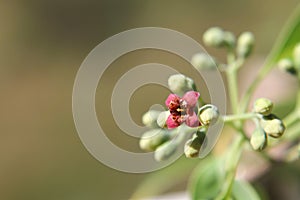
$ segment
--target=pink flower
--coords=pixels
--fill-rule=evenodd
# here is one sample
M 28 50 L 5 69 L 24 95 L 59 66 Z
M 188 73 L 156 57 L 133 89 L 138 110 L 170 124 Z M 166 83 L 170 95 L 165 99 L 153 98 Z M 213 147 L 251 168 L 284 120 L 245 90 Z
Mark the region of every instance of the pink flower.
M 170 114 L 166 122 L 167 125 L 169 129 L 175 128 L 179 126 L 183 123 L 185 123 L 189 126 L 192 127 L 196 127 L 200 125 L 200 122 L 194 110 L 194 109 L 197 104 L 198 99 L 200 95 L 200 93 L 193 91 L 190 91 L 186 92 L 182 98 L 181 98 L 175 94 L 170 94 L 166 100 L 165 103 L 168 108 L 170 112 Z

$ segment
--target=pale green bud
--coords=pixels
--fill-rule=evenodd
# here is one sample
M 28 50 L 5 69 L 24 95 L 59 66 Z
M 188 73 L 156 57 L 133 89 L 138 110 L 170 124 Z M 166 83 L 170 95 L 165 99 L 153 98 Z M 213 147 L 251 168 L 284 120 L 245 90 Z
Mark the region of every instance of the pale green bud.
M 198 157 L 200 152 L 200 149 L 203 143 L 205 136 L 205 132 L 201 131 L 198 131 L 198 132 L 194 134 L 192 138 L 186 141 L 188 142 L 185 143 L 184 152 L 186 157 L 191 158 Z
M 239 37 L 237 43 L 237 53 L 239 57 L 241 57 L 245 58 L 249 56 L 252 51 L 254 44 L 254 37 L 252 33 L 250 32 L 243 32 Z
M 259 151 L 264 150 L 262 149 L 266 148 L 267 144 L 267 136 L 263 129 L 259 128 L 257 128 L 253 133 L 250 140 L 250 143 L 253 149 Z
M 272 101 L 266 98 L 261 98 L 257 99 L 254 103 L 254 112 L 261 114 L 265 116 L 269 115 L 270 114 L 271 114 L 273 108 L 273 104 Z
M 198 53 L 194 55 L 191 60 L 191 64 L 198 70 L 205 70 L 216 69 L 217 67 L 217 66 L 214 60 L 210 56 L 205 53 Z
M 191 78 L 187 77 L 182 74 L 174 74 L 176 75 L 171 75 L 168 80 L 168 85 L 171 91 L 176 94 L 180 96 L 181 96 L 188 91 L 189 91 L 193 90 L 194 86 L 194 82 Z
M 219 118 L 220 115 L 217 107 L 213 105 L 209 104 L 207 104 L 200 108 L 199 113 L 199 119 L 201 123 L 201 124 L 206 125 L 211 125 L 215 123 Z
M 152 128 L 156 128 L 158 127 L 157 123 L 157 119 L 160 113 L 160 111 L 153 110 L 149 110 L 149 111 L 145 113 L 142 117 L 142 121 L 145 126 Z
M 153 151 L 159 146 L 170 139 L 170 135 L 168 131 L 164 129 L 153 129 L 144 133 L 141 138 L 139 142 L 139 144 L 140 148 L 146 151 Z
M 164 111 L 160 113 L 157 119 L 157 125 L 162 128 L 165 128 L 167 126 L 166 123 L 167 119 L 170 114 L 170 112 L 168 111 Z
M 265 116 L 260 120 L 261 125 L 265 132 L 271 137 L 277 138 L 282 136 L 285 130 L 285 127 L 283 123 L 279 118 L 272 114 L 271 115 Z
M 283 71 L 286 72 L 287 72 L 294 75 L 294 74 L 298 73 L 297 72 L 294 65 L 293 61 L 291 59 L 283 58 L 285 59 L 281 59 L 278 63 L 278 68 Z
M 233 47 L 234 47 L 236 42 L 236 38 L 234 34 L 232 32 L 226 31 L 224 33 L 224 40 L 226 45 L 232 48 Z
M 211 28 L 210 28 L 205 32 L 203 36 L 203 40 L 205 44 L 205 45 L 213 47 L 220 47 L 224 46 L 225 42 L 225 39 L 224 32 L 221 28 L 217 27 L 213 27 Z
M 154 157 L 156 161 L 161 161 L 165 160 L 169 158 L 176 152 L 178 145 L 176 142 L 172 141 L 168 141 L 166 142 L 157 148 L 155 151 Z
M 299 43 L 294 47 L 293 54 L 294 62 L 297 69 L 300 70 L 300 43 Z

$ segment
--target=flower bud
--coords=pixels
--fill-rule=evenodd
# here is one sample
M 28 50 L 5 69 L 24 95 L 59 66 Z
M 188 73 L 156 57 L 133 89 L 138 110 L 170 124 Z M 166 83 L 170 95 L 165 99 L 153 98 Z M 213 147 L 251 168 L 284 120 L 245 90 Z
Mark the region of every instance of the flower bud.
M 267 136 L 263 129 L 259 128 L 257 128 L 253 133 L 250 140 L 250 143 L 253 149 L 259 151 L 263 150 L 267 145 Z
M 201 124 L 206 125 L 211 125 L 215 123 L 218 119 L 220 114 L 219 113 L 218 108 L 215 106 L 210 104 L 206 104 L 206 105 L 200 108 L 199 115 L 199 119 L 201 123 Z
M 237 43 L 237 53 L 239 57 L 245 58 L 249 56 L 252 51 L 254 44 L 254 37 L 252 33 L 250 32 L 243 32 L 239 37 Z
M 194 89 L 194 82 L 191 78 L 187 77 L 182 74 L 174 74 L 176 75 L 171 75 L 168 80 L 168 85 L 171 91 L 176 94 L 180 96 L 182 96 L 185 92 L 190 91 Z
M 142 121 L 144 125 L 150 128 L 156 128 L 158 127 L 157 122 L 156 123 L 158 117 L 160 113 L 160 111 L 153 110 L 149 110 L 149 111 L 145 113 L 142 117 Z
M 192 138 L 186 141 L 188 142 L 185 143 L 184 152 L 186 157 L 191 158 L 198 157 L 200 152 L 200 149 L 203 143 L 205 136 L 205 132 L 201 131 L 198 131 L 198 132 L 194 134 Z
M 224 44 L 225 40 L 224 32 L 221 28 L 217 27 L 214 27 L 210 28 L 205 32 L 203 36 L 203 40 L 205 44 L 205 45 L 213 47 L 222 47 Z
M 300 43 L 299 43 L 294 47 L 293 54 L 294 62 L 297 69 L 300 70 Z
M 235 36 L 232 32 L 226 31 L 224 33 L 224 40 L 226 45 L 232 48 L 235 46 L 236 40 Z
M 167 159 L 171 157 L 176 151 L 178 146 L 176 142 L 172 141 L 168 141 L 166 142 L 157 148 L 155 151 L 154 157 L 156 161 L 162 161 Z
M 168 127 L 167 126 L 166 122 L 168 117 L 170 114 L 170 112 L 168 111 L 164 111 L 160 113 L 157 119 L 157 125 L 162 128 Z
M 214 60 L 208 54 L 204 53 L 198 53 L 194 55 L 191 60 L 191 64 L 198 70 L 205 70 L 216 69 L 217 67 L 217 66 Z
M 272 111 L 273 105 L 272 101 L 266 98 L 260 98 L 256 100 L 254 104 L 254 112 L 261 114 L 265 116 L 270 115 Z
M 170 139 L 170 135 L 168 131 L 163 129 L 153 129 L 144 133 L 141 138 L 139 142 L 139 144 L 140 148 L 146 151 L 153 151 L 159 146 Z
M 290 59 L 284 58 L 286 59 L 281 59 L 278 63 L 278 68 L 283 71 L 286 72 L 287 72 L 294 75 L 295 74 L 298 72 L 296 71 L 293 61 Z
M 265 116 L 260 120 L 260 123 L 265 132 L 271 137 L 277 138 L 282 136 L 285 130 L 285 127 L 283 123 L 279 118 L 272 114 L 271 115 Z

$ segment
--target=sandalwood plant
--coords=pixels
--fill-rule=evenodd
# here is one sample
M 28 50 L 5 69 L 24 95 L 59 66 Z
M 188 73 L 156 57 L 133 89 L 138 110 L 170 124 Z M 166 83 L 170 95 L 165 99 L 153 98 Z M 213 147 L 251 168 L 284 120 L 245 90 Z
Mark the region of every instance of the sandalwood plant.
M 213 27 L 204 32 L 202 39 L 205 45 L 214 48 L 219 48 L 226 52 L 227 62 L 223 63 L 205 53 L 194 54 L 190 62 L 197 71 L 208 70 L 220 70 L 226 77 L 228 95 L 231 107 L 227 114 L 221 114 L 217 106 L 204 100 L 193 79 L 183 74 L 175 74 L 169 77 L 168 84 L 171 93 L 165 97 L 165 111 L 159 111 L 151 110 L 144 114 L 142 121 L 149 129 L 140 140 L 140 148 L 146 151 L 155 151 L 154 157 L 158 162 L 168 159 L 177 151 L 182 151 L 187 158 L 199 159 L 201 163 L 191 175 L 189 186 L 190 195 L 192 199 L 219 199 L 254 200 L 263 198 L 247 180 L 237 179 L 236 172 L 244 151 L 256 151 L 262 158 L 271 163 L 277 159 L 267 151 L 284 143 L 288 144 L 283 155 L 280 159 L 281 162 L 292 162 L 300 158 L 300 131 L 299 127 L 300 111 L 300 90 L 298 89 L 293 110 L 286 115 L 282 116 L 274 112 L 275 105 L 272 100 L 262 96 L 250 104 L 250 100 L 259 84 L 274 67 L 278 67 L 284 73 L 288 73 L 296 79 L 300 87 L 300 10 L 299 8 L 287 23 L 261 69 L 252 83 L 244 94 L 239 94 L 238 73 L 254 50 L 255 42 L 254 35 L 250 32 L 243 32 L 237 36 L 231 32 L 218 27 Z M 235 135 L 222 155 L 209 154 L 206 158 L 199 158 L 209 129 L 218 122 L 231 127 L 230 131 Z M 245 124 L 250 121 L 254 126 L 253 131 L 247 130 Z M 179 147 L 184 142 L 184 148 Z

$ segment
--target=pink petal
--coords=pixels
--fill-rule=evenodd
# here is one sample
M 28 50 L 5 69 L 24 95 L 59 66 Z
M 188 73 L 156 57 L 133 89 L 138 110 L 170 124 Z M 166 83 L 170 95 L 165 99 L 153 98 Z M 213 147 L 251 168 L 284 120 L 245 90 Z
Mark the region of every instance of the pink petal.
M 168 115 L 170 116 L 168 117 L 166 123 L 168 127 L 168 129 L 170 129 L 178 127 L 180 125 L 175 121 L 173 120 L 172 115 Z
M 198 99 L 200 95 L 200 93 L 193 91 L 190 91 L 186 92 L 182 98 L 185 102 L 186 101 L 189 107 L 195 107 L 197 103 Z
M 196 127 L 200 125 L 199 119 L 198 118 L 195 112 L 193 112 L 193 115 L 189 115 L 186 119 L 186 121 L 185 121 L 188 126 L 192 127 Z
M 166 100 L 165 103 L 167 107 L 168 107 L 171 101 L 174 101 L 180 97 L 175 94 L 170 94 Z

